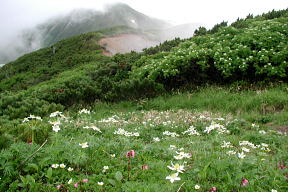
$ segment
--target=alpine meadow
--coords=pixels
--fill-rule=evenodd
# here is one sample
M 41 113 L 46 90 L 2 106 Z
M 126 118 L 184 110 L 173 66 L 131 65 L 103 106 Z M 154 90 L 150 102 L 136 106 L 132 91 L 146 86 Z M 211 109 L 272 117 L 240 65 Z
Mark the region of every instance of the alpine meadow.
M 288 192 L 288 9 L 275 10 L 255 16 L 251 14 L 230 24 L 224 21 L 215 25 L 210 29 L 200 26 L 188 37 L 162 41 L 164 30 L 174 31 L 172 27 L 160 20 L 154 19 L 132 10 L 127 5 L 119 4 L 111 8 L 109 14 L 103 15 L 91 11 L 86 14 L 102 22 L 92 25 L 89 19 L 78 26 L 79 21 L 70 25 L 63 24 L 69 19 L 51 21 L 40 26 L 32 32 L 25 34 L 30 43 L 34 40 L 37 34 L 41 32 L 43 37 L 40 49 L 26 54 L 0 67 L 0 191 L 58 191 L 157 192 Z M 132 51 L 114 54 L 109 48 L 115 46 L 112 38 L 128 38 L 140 40 L 135 43 L 127 42 Z M 134 46 L 139 47 L 140 41 L 148 44 L 139 52 L 134 51 Z M 122 18 L 125 12 L 125 18 L 136 17 L 127 23 Z M 135 28 L 137 19 L 141 20 L 139 28 Z M 118 22 L 111 23 L 116 17 Z M 101 44 L 102 39 L 108 40 Z

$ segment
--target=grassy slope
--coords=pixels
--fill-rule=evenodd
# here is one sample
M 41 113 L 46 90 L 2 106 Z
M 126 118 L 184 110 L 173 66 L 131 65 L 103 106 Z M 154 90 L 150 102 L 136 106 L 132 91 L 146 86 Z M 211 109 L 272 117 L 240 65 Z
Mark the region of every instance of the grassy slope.
M 135 102 L 124 101 L 117 104 L 107 103 L 98 103 L 91 107 L 92 114 L 79 114 L 76 108 L 64 114 L 70 121 L 60 120 L 60 131 L 56 133 L 52 131 L 48 120 L 54 121 L 58 118 L 44 117 L 43 121 L 32 121 L 14 125 L 5 124 L 5 134 L 1 137 L 2 147 L 10 143 L 9 137 L 18 140 L 9 149 L 3 150 L 0 155 L 1 159 L 2 189 L 24 189 L 48 191 L 55 190 L 58 184 L 65 184 L 61 188 L 73 190 L 73 186 L 66 183 L 73 177 L 73 183 L 80 182 L 79 186 L 83 190 L 127 191 L 176 191 L 184 181 L 186 183 L 181 187 L 184 192 L 194 190 L 194 185 L 199 184 L 202 191 L 206 191 L 215 186 L 222 191 L 270 191 L 274 189 L 281 191 L 287 191 L 287 169 L 277 169 L 277 164 L 282 162 L 287 163 L 287 156 L 285 152 L 288 146 L 287 135 L 280 135 L 278 131 L 287 129 L 287 85 L 276 88 L 268 88 L 261 90 L 236 91 L 229 88 L 211 87 L 202 88 L 197 91 L 159 97 L 152 99 Z M 172 184 L 164 178 L 174 172 L 167 168 L 172 162 L 183 164 L 183 160 L 177 160 L 173 157 L 180 148 L 184 148 L 184 152 L 192 152 L 192 158 L 186 159 L 185 172 L 179 175 L 182 179 Z M 267 143 L 271 151 L 256 149 L 246 146 L 250 150 L 244 159 L 237 158 L 237 153 L 242 151 L 243 146 L 239 146 L 239 141 L 249 141 L 256 145 Z M 227 128 L 231 133 L 219 134 L 215 130 L 208 134 L 203 133 L 204 129 L 212 123 L 212 121 L 219 123 Z M 128 179 L 126 152 L 132 149 L 136 150 L 136 155 L 132 162 L 132 169 L 130 179 Z M 140 137 L 128 137 L 114 134 L 120 127 L 127 131 L 140 133 Z M 23 161 L 34 152 L 48 136 L 48 143 L 32 158 L 25 162 Z M 188 135 L 183 134 L 192 124 L 202 136 Z M 63 169 L 51 169 L 53 177 L 49 177 L 50 166 L 55 163 L 64 163 L 67 167 Z M 250 185 L 244 188 L 240 186 L 242 177 L 248 179 Z M 82 127 L 96 125 L 100 129 L 101 133 Z M 174 137 L 163 135 L 165 131 L 175 132 L 181 136 Z M 222 148 L 223 141 L 230 142 L 234 148 Z M 77 144 L 88 141 L 89 148 L 83 149 Z M 35 136 L 34 144 L 26 144 L 31 138 L 32 132 Z M 227 155 L 229 149 L 238 152 L 234 155 Z M 144 171 L 140 169 L 142 165 L 148 165 L 149 169 Z M 83 183 L 79 181 L 86 178 L 90 179 L 88 183 Z M 102 172 L 104 166 L 110 166 L 106 173 Z M 98 181 L 103 181 L 105 186 L 98 186 Z M 154 137 L 160 137 L 160 142 L 153 141 Z M 67 172 L 68 166 L 75 169 L 71 172 Z M 176 145 L 177 149 L 169 149 L 171 145 Z M 116 176 L 119 172 L 123 175 L 122 179 Z M 278 105 L 282 105 L 283 109 L 277 109 Z M 24 163 L 23 167 L 18 166 L 20 162 Z M 226 120 L 215 120 L 220 117 Z M 20 179 L 17 173 L 25 178 Z M 112 153 L 116 155 L 115 158 L 111 157 Z M 107 119 L 105 123 L 99 120 Z M 264 130 L 265 134 L 258 132 Z M 258 126 L 252 126 L 252 122 Z M 263 110 L 263 106 L 268 107 Z

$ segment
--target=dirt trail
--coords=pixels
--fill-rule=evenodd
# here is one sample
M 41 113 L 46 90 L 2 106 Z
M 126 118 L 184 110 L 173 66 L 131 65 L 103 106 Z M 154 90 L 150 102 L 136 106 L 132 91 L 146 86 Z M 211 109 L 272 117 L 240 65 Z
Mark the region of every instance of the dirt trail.
M 103 53 L 104 55 L 111 56 L 117 53 L 127 53 L 133 51 L 140 52 L 142 49 L 157 45 L 159 44 L 159 42 L 150 40 L 145 37 L 144 35 L 130 34 L 123 34 L 113 37 L 109 37 L 100 39 L 98 43 L 101 46 L 105 48 L 105 50 Z

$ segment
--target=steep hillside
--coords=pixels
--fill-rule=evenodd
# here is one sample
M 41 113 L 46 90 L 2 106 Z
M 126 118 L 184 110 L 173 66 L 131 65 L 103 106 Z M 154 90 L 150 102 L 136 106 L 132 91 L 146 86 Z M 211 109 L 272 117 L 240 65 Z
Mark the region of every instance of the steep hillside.
M 3 50 L 0 50 L 0 63 L 6 63 L 24 54 L 40 48 L 48 47 L 57 42 L 64 39 L 89 32 L 92 32 L 107 29 L 119 26 L 124 26 L 128 29 L 132 29 L 141 33 L 144 31 L 154 30 L 158 30 L 170 27 L 170 24 L 143 14 L 133 9 L 128 5 L 120 3 L 116 3 L 106 7 L 106 11 L 100 11 L 85 9 L 74 10 L 67 15 L 57 17 L 40 24 L 35 28 L 28 29 L 23 32 L 17 40 L 17 43 L 13 42 Z
M 56 42 L 67 38 L 73 36 L 88 32 L 97 31 L 117 26 L 126 26 L 132 28 L 141 30 L 162 29 L 168 26 L 168 24 L 162 21 L 152 18 L 134 10 L 126 4 L 115 4 L 108 7 L 106 11 L 103 12 L 91 10 L 76 10 L 70 13 L 69 15 L 49 21 L 38 26 L 36 33 L 40 33 L 42 37 L 41 39 L 43 47 L 49 46 Z
M 110 58 L 103 55 L 103 49 L 98 43 L 103 36 L 104 32 L 85 34 L 61 41 L 52 46 L 21 57 L 16 61 L 8 64 L 0 69 L 0 88 L 1 92 L 0 115 L 12 118 L 22 117 L 32 112 L 42 114 L 58 107 L 69 107 L 78 103 L 88 104 L 95 101 L 109 101 L 132 100 L 151 97 L 181 88 L 193 87 L 209 83 L 224 84 L 248 84 L 260 82 L 287 82 L 288 67 L 288 51 L 287 10 L 273 12 L 252 18 L 245 19 L 236 27 L 218 24 L 210 31 L 186 40 L 176 39 L 172 41 L 168 41 L 156 47 L 146 49 L 141 53 L 117 54 Z M 31 104 L 31 100 L 36 101 L 36 104 Z M 39 107 L 44 104 L 47 108 Z
M 105 48 L 104 54 L 108 56 L 110 56 L 114 55 L 118 53 L 128 53 L 132 51 L 139 52 L 140 52 L 145 48 L 147 48 L 158 45 L 160 43 L 157 41 L 153 41 L 147 38 L 146 36 L 138 34 L 121 34 L 116 36 L 103 38 L 98 42 L 99 45 Z

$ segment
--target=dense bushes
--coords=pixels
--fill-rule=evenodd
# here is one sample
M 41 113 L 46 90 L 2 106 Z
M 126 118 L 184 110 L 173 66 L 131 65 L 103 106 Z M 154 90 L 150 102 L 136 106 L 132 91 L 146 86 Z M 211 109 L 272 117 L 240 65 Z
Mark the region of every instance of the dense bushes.
M 0 92 L 7 90 L 21 90 L 26 89 L 31 86 L 50 79 L 56 76 L 60 73 L 67 70 L 72 69 L 78 66 L 94 60 L 105 60 L 101 54 L 101 47 L 97 43 L 97 42 L 101 36 L 101 33 L 87 33 L 89 34 L 82 35 L 75 37 L 70 38 L 57 43 L 51 47 L 45 48 L 39 50 L 25 55 L 21 57 L 15 61 L 7 64 L 1 68 L 0 73 Z
M 191 39 L 186 41 L 166 54 L 162 53 L 148 57 L 142 62 L 134 67 L 131 72 L 132 77 L 141 79 L 145 78 L 154 80 L 162 84 L 167 87 L 173 86 L 171 83 L 167 85 L 167 82 L 174 82 L 174 86 L 181 85 L 186 83 L 211 82 L 225 83 L 243 80 L 250 81 L 261 81 L 265 80 L 269 81 L 278 80 L 282 80 L 287 81 L 288 65 L 288 42 L 288 36 L 287 32 L 288 26 L 288 18 L 281 18 L 272 20 L 258 21 L 252 22 L 248 29 L 237 29 L 230 26 L 219 29 L 219 32 L 212 35 L 197 36 Z M 177 85 L 177 80 L 180 81 Z
M 0 100 L 0 116 L 5 117 L 12 119 L 17 118 L 23 118 L 30 114 L 33 114 L 44 115 L 50 112 L 52 112 L 56 110 L 63 110 L 63 106 L 40 99 L 24 91 L 16 93 L 12 92 L 8 92 L 2 93 L 0 95 L 1 99 Z

